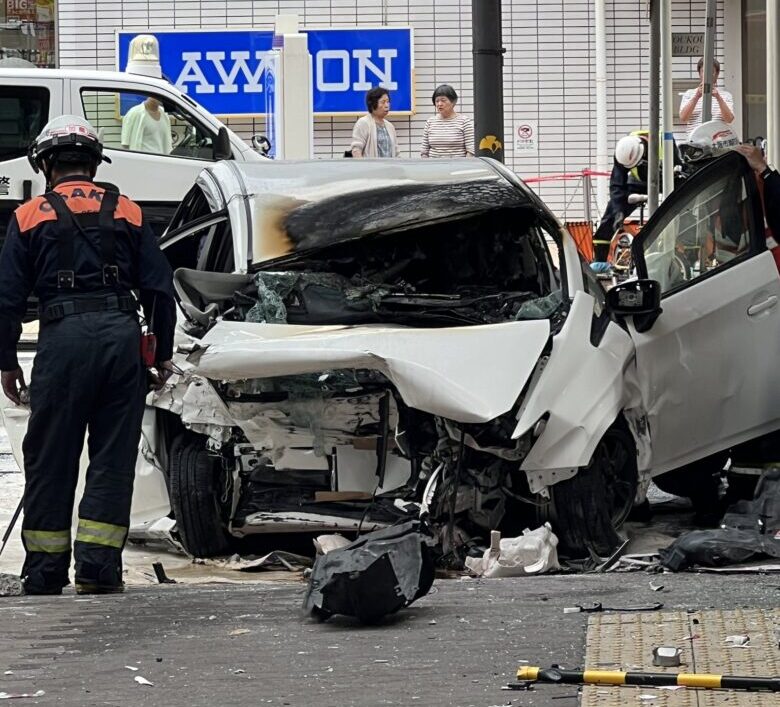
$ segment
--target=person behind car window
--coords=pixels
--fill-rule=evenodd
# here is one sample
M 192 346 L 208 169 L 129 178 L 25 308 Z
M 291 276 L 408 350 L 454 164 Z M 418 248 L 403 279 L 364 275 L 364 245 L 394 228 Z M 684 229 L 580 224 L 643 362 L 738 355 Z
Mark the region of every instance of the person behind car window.
M 122 122 L 121 143 L 123 149 L 155 154 L 170 154 L 172 147 L 172 140 L 170 120 L 160 101 L 150 95 L 144 102 L 129 109 Z
M 698 60 L 697 68 L 700 80 L 700 84 L 694 89 L 690 89 L 684 93 L 681 100 L 679 116 L 682 122 L 686 123 L 689 136 L 693 129 L 702 124 L 702 119 L 703 71 L 704 57 Z M 732 124 L 735 118 L 733 110 L 733 98 L 730 92 L 716 87 L 720 71 L 720 63 L 714 59 L 712 82 L 712 97 L 711 120 L 721 120 L 728 124 Z
M 421 156 L 425 158 L 442 158 L 474 156 L 474 124 L 471 118 L 458 113 L 454 110 L 458 100 L 458 95 L 450 85 L 440 85 L 433 93 L 432 100 L 437 112 L 435 116 L 428 119 L 425 126 L 422 139 Z
M 395 128 L 386 118 L 390 110 L 390 97 L 388 91 L 381 87 L 376 87 L 369 90 L 366 95 L 366 105 L 369 112 L 357 120 L 353 128 L 351 151 L 351 157 L 382 158 L 398 157 L 400 153 Z

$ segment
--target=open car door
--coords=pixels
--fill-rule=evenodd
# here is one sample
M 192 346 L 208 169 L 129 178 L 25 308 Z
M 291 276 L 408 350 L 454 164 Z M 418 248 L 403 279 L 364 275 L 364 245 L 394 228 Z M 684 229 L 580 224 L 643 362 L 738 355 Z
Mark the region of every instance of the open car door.
M 780 428 L 780 275 L 771 253 L 766 248 L 763 212 L 754 173 L 739 154 L 731 152 L 707 164 L 664 202 L 633 243 L 633 253 L 639 276 L 660 282 L 662 295 L 662 312 L 649 331 L 637 332 L 633 323 L 628 324 L 635 343 L 638 380 L 648 419 L 652 448 L 651 466 L 654 476 Z

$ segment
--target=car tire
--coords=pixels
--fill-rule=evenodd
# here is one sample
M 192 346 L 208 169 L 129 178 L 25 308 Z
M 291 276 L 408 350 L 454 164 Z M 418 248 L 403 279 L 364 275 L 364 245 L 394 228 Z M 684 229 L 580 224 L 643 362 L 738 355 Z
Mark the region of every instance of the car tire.
M 231 539 L 226 530 L 222 517 L 219 500 L 219 470 L 214 457 L 208 453 L 203 438 L 190 433 L 184 433 L 175 438 L 172 444 L 169 459 L 169 481 L 170 497 L 180 539 L 186 551 L 195 557 L 211 557 L 229 554 L 231 546 Z
M 550 487 L 550 502 L 544 506 L 544 520 L 549 521 L 559 540 L 559 550 L 562 555 L 571 559 L 592 556 L 607 557 L 623 542 L 617 532 L 631 511 L 637 491 L 638 477 L 637 457 L 635 441 L 622 417 L 607 431 L 599 442 L 588 465 L 580 468 L 575 476 Z

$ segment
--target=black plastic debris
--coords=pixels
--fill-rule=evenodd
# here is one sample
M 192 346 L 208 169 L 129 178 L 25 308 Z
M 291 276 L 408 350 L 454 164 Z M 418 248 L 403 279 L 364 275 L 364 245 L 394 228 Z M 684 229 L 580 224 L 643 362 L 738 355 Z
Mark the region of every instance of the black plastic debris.
M 674 571 L 684 570 L 695 565 L 714 567 L 738 564 L 756 558 L 765 557 L 780 558 L 780 469 L 773 469 L 764 473 L 757 485 L 754 500 L 740 501 L 728 510 L 718 529 L 692 531 L 680 537 L 672 545 L 660 551 L 661 563 L 667 568 Z
M 157 581 L 161 584 L 171 584 L 176 583 L 176 581 L 168 577 L 165 571 L 164 567 L 161 562 L 156 562 L 152 565 Z
M 384 616 L 394 613 L 428 593 L 433 583 L 434 565 L 431 550 L 433 539 L 425 526 L 417 519 L 367 534 L 346 546 L 317 557 L 311 574 L 309 586 L 304 602 L 304 610 L 313 617 L 324 620 L 337 614 L 355 617 L 363 623 L 375 623 Z

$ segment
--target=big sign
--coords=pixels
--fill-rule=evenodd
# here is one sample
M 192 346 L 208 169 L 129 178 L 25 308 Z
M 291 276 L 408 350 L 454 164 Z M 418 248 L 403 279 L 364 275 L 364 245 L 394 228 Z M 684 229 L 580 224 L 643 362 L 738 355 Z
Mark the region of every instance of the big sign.
M 117 34 L 117 64 L 120 71 L 126 68 L 130 41 L 139 34 L 153 34 L 159 41 L 161 70 L 181 91 L 190 95 L 215 115 L 257 115 L 267 112 L 264 92 L 267 55 L 272 46 L 273 32 L 248 30 L 160 31 L 119 30 Z M 366 112 L 365 92 L 374 86 L 381 85 L 390 91 L 393 113 L 413 112 L 413 36 L 411 27 L 366 28 L 301 30 L 307 34 L 313 69 L 313 103 L 315 115 L 352 115 Z

